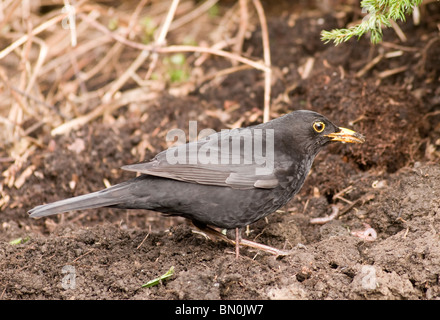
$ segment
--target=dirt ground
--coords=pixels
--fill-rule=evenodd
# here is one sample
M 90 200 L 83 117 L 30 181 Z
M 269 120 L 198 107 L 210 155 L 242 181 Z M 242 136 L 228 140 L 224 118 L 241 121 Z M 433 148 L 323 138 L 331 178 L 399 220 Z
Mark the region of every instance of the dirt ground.
M 277 257 L 242 247 L 240 260 L 235 259 L 233 245 L 221 242 L 214 242 L 195 232 L 191 223 L 181 218 L 168 218 L 154 212 L 102 208 L 54 216 L 37 220 L 28 218 L 27 211 L 37 205 L 102 189 L 104 178 L 113 184 L 132 178 L 134 174 L 118 169 L 123 165 L 150 158 L 167 147 L 164 134 L 172 128 L 188 129 L 188 120 L 197 120 L 199 127 L 220 130 L 233 123 L 245 126 L 261 122 L 264 85 L 263 73 L 253 69 L 236 72 L 190 89 L 188 94 L 175 95 L 170 87 L 154 100 L 120 108 L 113 115 L 114 121 L 107 121 L 101 117 L 65 135 L 50 136 L 50 128 L 43 127 L 34 134 L 41 138 L 44 146 L 37 148 L 24 167 L 34 166 L 34 172 L 19 189 L 0 182 L 2 197 L 10 198 L 0 210 L 0 299 L 337 299 L 440 299 L 440 3 L 432 2 L 423 7 L 420 25 L 414 25 L 412 17 L 400 25 L 408 40 L 403 43 L 392 28 L 384 31 L 384 43 L 372 46 L 366 37 L 336 46 L 320 42 L 320 30 L 343 26 L 360 17 L 354 4 L 352 13 L 341 15 L 323 5 L 290 4 L 287 0 L 275 8 L 264 2 L 269 28 L 273 73 L 271 118 L 299 109 L 309 109 L 322 113 L 338 125 L 351 128 L 367 136 L 364 145 L 332 145 L 318 155 L 303 188 L 285 208 L 250 226 L 246 238 L 291 251 L 289 256 Z M 245 41 L 243 50 L 251 58 L 262 58 L 261 30 L 257 26 Z M 206 72 L 215 72 L 231 65 L 225 58 L 211 57 L 201 68 Z M 334 205 L 339 208 L 339 217 L 325 224 L 311 224 L 310 219 L 329 215 Z M 166 273 L 173 266 L 174 275 L 156 286 L 141 288 L 143 284 Z M 371 227 L 377 234 L 376 240 L 367 239 L 362 231 Z M 302 73 L 308 61 L 314 61 L 307 78 Z M 385 55 L 377 64 L 365 68 L 377 55 Z M 11 244 L 17 238 L 27 239 L 25 243 Z M 0 162 L 3 173 L 10 163 Z M 0 149 L 0 156 L 7 157 L 6 149 Z M 75 283 L 66 281 L 74 274 Z

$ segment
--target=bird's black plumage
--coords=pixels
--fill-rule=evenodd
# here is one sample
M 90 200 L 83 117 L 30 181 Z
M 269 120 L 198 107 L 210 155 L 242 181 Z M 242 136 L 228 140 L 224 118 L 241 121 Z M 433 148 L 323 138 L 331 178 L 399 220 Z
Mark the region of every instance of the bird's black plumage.
M 100 191 L 36 207 L 29 211 L 30 217 L 40 217 L 68 211 L 101 207 L 155 210 L 166 214 L 182 216 L 201 224 L 230 229 L 243 227 L 264 217 L 286 204 L 301 188 L 317 153 L 331 141 L 355 142 L 362 143 L 364 138 L 351 130 L 340 128 L 318 113 L 310 111 L 294 111 L 294 112 L 260 125 L 218 133 L 201 140 L 179 147 L 185 156 L 186 163 L 170 163 L 167 152 L 176 152 L 180 149 L 169 149 L 160 153 L 150 161 L 123 167 L 123 169 L 142 173 L 138 177 Z M 254 143 L 261 142 L 264 149 L 268 133 L 273 134 L 273 159 L 261 152 L 249 158 L 245 150 L 237 153 L 221 146 L 222 142 L 230 142 L 239 135 L 244 140 L 248 135 L 254 139 Z M 195 156 L 202 154 L 210 156 L 214 153 L 218 155 L 218 161 L 207 162 Z M 257 171 L 269 165 L 271 171 Z M 228 161 L 222 163 L 221 158 Z

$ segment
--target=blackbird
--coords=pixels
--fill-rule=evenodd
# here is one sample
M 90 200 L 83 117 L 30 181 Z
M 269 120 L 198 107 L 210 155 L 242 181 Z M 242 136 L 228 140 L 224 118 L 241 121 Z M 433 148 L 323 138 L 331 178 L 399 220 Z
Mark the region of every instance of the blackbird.
M 238 257 L 240 243 L 276 254 L 284 254 L 281 250 L 266 246 L 241 238 L 239 230 L 244 227 L 270 214 L 286 204 L 301 188 L 308 174 L 316 155 L 328 144 L 335 141 L 353 143 L 362 143 L 366 140 L 362 135 L 346 128 L 340 128 L 319 113 L 300 109 L 265 123 L 245 128 L 226 130 L 212 134 L 200 140 L 173 147 L 159 153 L 150 161 L 123 166 L 122 169 L 137 172 L 139 176 L 103 190 L 35 207 L 29 211 L 30 217 L 36 218 L 70 211 L 104 207 L 127 209 L 146 209 L 160 212 L 166 215 L 181 216 L 191 220 L 198 227 L 212 234 L 225 238 L 223 234 L 211 227 L 216 227 L 235 231 L 236 256 Z

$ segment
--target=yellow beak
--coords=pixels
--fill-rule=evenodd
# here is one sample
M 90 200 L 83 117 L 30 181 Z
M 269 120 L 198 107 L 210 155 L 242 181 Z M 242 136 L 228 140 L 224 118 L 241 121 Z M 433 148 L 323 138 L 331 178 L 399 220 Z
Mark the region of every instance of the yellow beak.
M 345 143 L 345 142 L 350 143 L 364 143 L 366 138 L 362 135 L 352 130 L 345 128 L 341 128 L 340 126 L 340 131 L 335 133 L 328 134 L 325 136 L 332 138 L 331 142 L 332 141 L 339 141 Z

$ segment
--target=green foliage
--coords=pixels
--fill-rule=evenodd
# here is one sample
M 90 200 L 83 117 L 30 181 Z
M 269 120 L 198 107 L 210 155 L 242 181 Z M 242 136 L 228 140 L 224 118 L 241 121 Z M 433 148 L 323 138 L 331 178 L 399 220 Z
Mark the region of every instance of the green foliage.
M 108 26 L 109 30 L 113 31 L 117 29 L 119 26 L 119 22 L 117 18 L 111 18 L 108 23 Z
M 404 21 L 406 20 L 405 15 L 410 14 L 415 6 L 419 6 L 423 0 L 363 0 L 361 3 L 362 11 L 368 13 L 363 19 L 361 23 L 353 27 L 341 29 L 336 29 L 329 31 L 321 31 L 321 40 L 326 43 L 333 41 L 335 45 L 345 42 L 354 37 L 360 38 L 363 35 L 369 31 L 371 42 L 376 44 L 382 40 L 382 28 L 391 26 L 390 20 L 396 21 L 399 20 Z
M 20 238 L 22 237 L 13 240 L 9 242 L 10 245 L 14 245 L 23 244 L 30 240 L 30 237 L 28 236 L 24 238 Z
M 142 43 L 147 44 L 153 41 L 154 39 L 154 35 L 158 27 L 156 22 L 150 17 L 147 16 L 141 19 L 141 25 L 143 30 L 142 37 Z
M 190 74 L 189 73 L 187 64 L 186 57 L 183 53 L 177 53 L 163 59 L 164 65 L 167 66 L 167 71 L 169 80 L 173 83 L 185 82 L 189 78 Z
M 208 11 L 209 16 L 212 17 L 217 17 L 219 14 L 219 8 L 218 4 L 214 4 Z
M 171 266 L 171 267 L 166 273 L 161 276 L 150 281 L 149 281 L 141 286 L 144 288 L 148 288 L 157 285 L 163 281 L 171 277 L 174 273 L 174 266 Z

